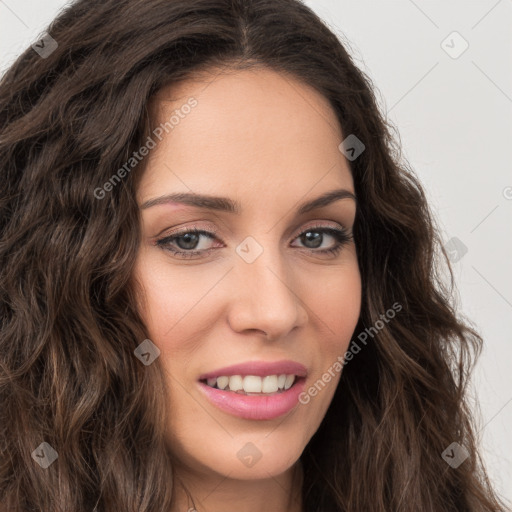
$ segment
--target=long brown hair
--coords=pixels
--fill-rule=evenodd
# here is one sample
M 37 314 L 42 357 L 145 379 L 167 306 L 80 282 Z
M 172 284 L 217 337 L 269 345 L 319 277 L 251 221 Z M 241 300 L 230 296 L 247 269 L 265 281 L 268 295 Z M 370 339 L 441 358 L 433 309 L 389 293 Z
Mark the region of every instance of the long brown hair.
M 346 135 L 355 134 L 367 148 L 351 165 L 358 205 L 354 233 L 363 287 L 361 314 L 354 336 L 372 327 L 395 302 L 403 307 L 344 368 L 338 388 L 322 424 L 301 455 L 304 472 L 303 501 L 305 512 L 358 511 L 497 511 L 501 505 L 490 486 L 478 454 L 471 416 L 465 401 L 468 374 L 481 345 L 481 337 L 452 307 L 453 275 L 420 183 L 403 159 L 391 128 L 378 109 L 370 79 L 354 65 L 342 43 L 308 7 L 296 0 L 80 0 L 65 8 L 48 29 L 57 47 L 46 38 L 44 59 L 33 47 L 26 50 L 2 77 L 0 88 L 0 317 L 0 506 L 6 511 L 99 512 L 160 512 L 171 509 L 173 469 L 171 449 L 165 444 L 166 406 L 165 379 L 158 363 L 145 367 L 132 353 L 147 335 L 137 312 L 131 277 L 139 242 L 140 219 L 135 197 L 138 166 L 112 187 L 103 187 L 147 139 L 148 101 L 160 88 L 190 76 L 194 71 L 222 65 L 236 70 L 259 64 L 311 85 L 329 100 Z M 465 448 L 470 456 L 455 469 L 440 454 L 455 441 Z M 36 463 L 32 453 L 47 442 L 59 456 L 46 470 Z M 450 288 L 443 281 L 442 268 L 450 270 Z M 102 186 L 106 191 L 100 198 L 93 192 Z

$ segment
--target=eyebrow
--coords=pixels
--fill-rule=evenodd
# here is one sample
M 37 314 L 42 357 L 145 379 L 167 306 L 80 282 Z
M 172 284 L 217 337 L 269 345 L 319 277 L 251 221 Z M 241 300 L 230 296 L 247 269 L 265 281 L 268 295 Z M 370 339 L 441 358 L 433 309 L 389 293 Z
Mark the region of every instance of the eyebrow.
M 236 214 L 240 214 L 242 209 L 240 203 L 229 198 L 193 193 L 174 193 L 157 197 L 144 202 L 141 206 L 141 209 L 147 209 L 154 206 L 171 203 L 178 203 L 204 209 L 208 209 Z M 351 199 L 357 202 L 355 195 L 351 192 L 345 189 L 337 189 L 325 193 L 315 199 L 302 203 L 298 209 L 298 214 L 303 214 L 313 210 L 327 206 L 336 201 L 344 199 Z

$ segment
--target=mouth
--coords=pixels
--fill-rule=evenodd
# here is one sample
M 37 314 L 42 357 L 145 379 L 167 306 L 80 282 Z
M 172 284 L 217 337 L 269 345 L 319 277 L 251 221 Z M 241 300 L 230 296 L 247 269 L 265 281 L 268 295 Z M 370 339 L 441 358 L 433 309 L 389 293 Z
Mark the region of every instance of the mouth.
M 298 405 L 300 393 L 304 390 L 307 373 L 306 369 L 303 365 L 290 361 L 280 361 L 275 363 L 257 362 L 249 362 L 216 370 L 200 376 L 198 380 L 199 388 L 208 401 L 217 408 L 224 412 L 244 419 L 257 420 L 271 420 L 290 412 Z
M 300 379 L 305 379 L 293 374 L 276 374 L 267 376 L 247 375 L 242 375 L 222 376 L 205 379 L 199 381 L 214 389 L 222 390 L 248 396 L 271 396 L 285 392 L 289 389 Z

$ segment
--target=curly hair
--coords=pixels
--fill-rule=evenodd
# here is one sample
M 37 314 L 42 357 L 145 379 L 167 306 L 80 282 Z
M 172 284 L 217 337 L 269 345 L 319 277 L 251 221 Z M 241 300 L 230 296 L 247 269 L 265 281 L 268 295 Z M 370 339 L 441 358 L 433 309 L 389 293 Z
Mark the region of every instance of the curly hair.
M 350 166 L 359 203 L 353 232 L 364 293 L 356 333 L 374 325 L 383 311 L 397 301 L 404 309 L 347 364 L 325 418 L 300 457 L 304 468 L 303 501 L 305 512 L 356 511 L 498 511 L 503 505 L 491 486 L 479 455 L 473 421 L 466 399 L 468 377 L 483 342 L 478 333 L 452 306 L 453 274 L 420 183 L 402 156 L 391 126 L 378 109 L 371 80 L 356 67 L 344 46 L 314 12 L 297 0 L 79 0 L 67 6 L 50 25 L 49 33 L 58 45 L 44 58 L 29 47 L 3 75 L 0 84 L 0 401 L 0 506 L 2 511 L 89 512 L 160 512 L 171 509 L 174 455 L 165 440 L 167 417 L 165 377 L 158 362 L 145 368 L 132 353 L 148 333 L 137 309 L 132 271 L 140 240 L 140 214 L 135 199 L 137 180 L 143 170 L 142 162 L 101 200 L 94 194 L 144 141 L 148 130 L 148 102 L 160 89 L 203 69 L 222 66 L 237 70 L 261 65 L 306 83 L 328 99 L 346 134 L 357 134 L 367 148 Z M 45 472 L 33 461 L 33 452 L 44 440 L 59 454 L 57 459 Z M 455 470 L 440 455 L 454 441 L 465 447 L 471 456 Z M 448 288 L 443 270 L 448 269 L 452 281 Z

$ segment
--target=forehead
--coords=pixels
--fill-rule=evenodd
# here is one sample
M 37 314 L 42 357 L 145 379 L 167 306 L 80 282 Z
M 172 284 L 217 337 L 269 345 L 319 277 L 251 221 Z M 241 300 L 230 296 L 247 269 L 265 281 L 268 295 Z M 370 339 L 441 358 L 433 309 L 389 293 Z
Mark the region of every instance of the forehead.
M 149 109 L 153 130 L 160 128 L 162 140 L 155 139 L 157 144 L 150 154 L 141 184 L 141 192 L 145 197 L 163 187 L 196 189 L 218 191 L 218 187 L 232 187 L 239 193 L 244 186 L 262 192 L 271 187 L 292 193 L 304 194 L 304 187 L 311 187 L 321 179 L 322 189 L 337 186 L 353 189 L 351 172 L 347 161 L 338 148 L 343 136 L 339 122 L 327 99 L 311 87 L 288 75 L 265 68 L 254 68 L 240 71 L 212 69 L 160 90 L 150 103 Z

